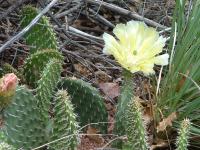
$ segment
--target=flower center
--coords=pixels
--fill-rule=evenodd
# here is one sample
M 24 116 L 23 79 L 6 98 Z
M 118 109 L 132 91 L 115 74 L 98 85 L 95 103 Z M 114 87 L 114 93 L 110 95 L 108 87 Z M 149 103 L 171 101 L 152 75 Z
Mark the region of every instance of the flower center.
M 135 50 L 133 50 L 133 55 L 137 55 L 137 51 Z

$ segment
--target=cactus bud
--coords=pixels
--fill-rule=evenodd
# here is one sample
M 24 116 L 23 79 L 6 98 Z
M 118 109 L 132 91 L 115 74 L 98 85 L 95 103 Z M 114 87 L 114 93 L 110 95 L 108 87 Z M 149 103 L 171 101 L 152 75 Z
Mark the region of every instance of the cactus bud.
M 129 102 L 127 108 L 125 112 L 126 112 L 125 117 L 126 133 L 128 138 L 128 144 L 132 145 L 131 146 L 131 149 L 138 150 L 148 150 L 149 144 L 148 146 L 147 140 L 146 133 L 147 135 L 145 127 L 147 127 L 146 126 L 144 122 L 142 117 L 141 106 L 140 102 L 139 102 L 137 97 L 135 97 Z
M 11 101 L 13 96 L 14 96 L 16 88 L 18 81 L 18 80 L 17 76 L 13 73 L 8 73 L 10 74 L 7 74 L 0 79 L 0 107 L 1 109 L 6 107 L 9 103 L 10 104 Z

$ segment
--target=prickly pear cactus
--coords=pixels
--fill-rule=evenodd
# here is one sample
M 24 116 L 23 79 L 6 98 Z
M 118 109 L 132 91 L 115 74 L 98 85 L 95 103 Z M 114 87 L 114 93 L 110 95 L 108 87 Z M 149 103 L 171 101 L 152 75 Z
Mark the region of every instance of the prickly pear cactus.
M 54 98 L 55 91 L 57 91 L 57 85 L 61 78 L 60 76 L 62 69 L 63 56 L 57 49 L 57 41 L 54 33 L 46 17 L 42 17 L 38 24 L 26 33 L 25 37 L 26 43 L 33 47 L 30 48 L 31 54 L 25 62 L 22 73 L 29 88 L 33 89 L 32 91 L 24 86 L 17 87 L 16 94 L 12 95 L 13 99 L 8 107 L 4 110 L 3 117 L 5 124 L 4 133 L 7 137 L 9 144 L 13 145 L 17 149 L 21 148 L 25 150 L 35 148 L 44 144 L 61 138 L 68 135 L 75 134 L 66 139 L 52 144 L 49 148 L 53 148 L 54 150 L 75 149 L 77 142 L 77 131 L 78 125 L 76 121 L 76 116 L 73 112 L 73 108 L 68 95 L 67 97 L 66 91 L 58 91 Z M 37 15 L 37 10 L 31 6 L 27 6 L 22 11 L 23 13 L 22 28 L 29 24 L 32 19 Z M 0 90 L 0 97 L 6 95 L 2 87 Z M 0 107 L 3 106 L 2 102 L 8 102 L 0 100 Z M 52 109 L 52 117 L 50 112 Z M 3 94 L 1 96 L 2 90 Z M 7 100 L 7 96 L 5 100 Z
M 80 123 L 80 126 L 83 126 L 90 123 L 107 122 L 107 119 L 108 115 L 102 98 L 97 90 L 89 84 L 79 79 L 71 78 L 65 78 L 60 82 L 58 87 L 61 89 L 66 89 L 71 97 L 73 105 L 75 106 L 75 111 L 78 115 L 79 117 L 78 119 Z M 100 124 L 97 126 L 103 132 L 105 132 L 107 129 L 107 124 Z
M 24 77 L 25 75 L 25 80 L 28 85 L 34 88 L 38 87 L 37 86 L 37 82 L 40 78 L 41 77 L 41 73 L 49 60 L 53 58 L 56 58 L 60 60 L 63 60 L 62 56 L 58 51 L 58 47 L 57 40 L 55 34 L 55 33 L 47 18 L 43 16 L 40 20 L 37 25 L 36 25 L 30 30 L 26 33 L 24 37 L 27 44 L 31 46 L 30 51 L 33 55 L 30 56 L 25 63 L 23 71 Z M 28 25 L 37 15 L 39 11 L 35 8 L 31 6 L 25 6 L 22 11 L 22 19 L 21 26 L 24 27 Z
M 43 70 L 46 66 L 50 59 L 57 59 L 61 61 L 63 60 L 63 57 L 60 52 L 54 50 L 50 50 L 50 49 L 48 50 L 42 50 L 35 53 L 31 55 L 27 59 L 23 67 L 23 74 L 25 78 L 27 84 L 32 87 L 34 88 L 37 87 L 37 81 L 41 78 L 41 74 Z
M 30 52 L 33 53 L 34 53 L 37 51 L 45 49 L 51 49 L 58 50 L 57 37 L 56 39 L 55 33 L 53 30 L 52 26 L 51 26 L 47 17 L 43 16 L 40 20 L 37 25 L 36 25 L 30 30 L 26 33 L 24 37 L 26 41 L 27 44 L 31 46 Z M 37 15 L 38 14 L 38 10 L 35 8 L 31 6 L 25 6 L 22 10 L 22 20 L 21 25 L 22 27 L 26 27 Z
M 47 142 L 46 133 L 45 129 L 46 129 L 44 122 L 40 119 L 42 118 L 36 103 L 37 101 L 33 94 L 26 87 L 22 86 L 18 87 L 16 91 L 16 95 L 14 96 L 13 103 L 4 111 L 5 129 L 5 134 L 7 137 L 9 145 L 10 144 L 19 149 L 19 148 L 28 149 L 34 148 L 43 144 Z
M 65 138 L 50 145 L 50 146 L 56 150 L 58 150 L 62 148 L 62 150 L 67 150 L 71 149 L 74 150 L 77 144 L 78 124 L 76 120 L 76 116 L 77 117 L 74 113 L 74 109 L 72 103 L 71 105 L 71 100 L 69 96 L 65 90 L 59 90 L 55 95 L 54 103 L 55 105 L 53 109 L 54 118 L 53 119 L 53 129 L 51 137 L 51 141 L 57 140 L 64 137 L 67 137 Z
M 60 76 L 62 68 L 61 63 L 59 60 L 55 59 L 51 59 L 43 70 L 41 79 L 37 82 L 38 86 L 36 89 L 36 94 L 38 106 L 45 120 L 48 120 L 49 118 L 49 114 L 51 99 L 54 93 L 53 93 L 56 88 L 57 84 L 60 79 Z
M 125 111 L 125 121 L 124 119 L 125 127 L 125 132 L 128 138 L 128 145 L 129 145 L 131 149 L 138 150 L 148 150 L 148 145 L 146 135 L 147 135 L 146 132 L 145 125 L 142 116 L 141 107 L 140 103 L 136 97 L 129 102 L 126 110 Z

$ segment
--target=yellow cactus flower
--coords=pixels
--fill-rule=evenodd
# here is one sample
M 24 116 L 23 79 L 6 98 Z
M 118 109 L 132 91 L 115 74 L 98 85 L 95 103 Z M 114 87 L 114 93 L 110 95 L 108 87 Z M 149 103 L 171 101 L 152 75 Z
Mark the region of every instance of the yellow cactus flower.
M 119 24 L 114 28 L 113 32 L 117 38 L 116 40 L 113 36 L 106 33 L 103 34 L 103 38 L 105 42 L 105 46 L 103 50 L 104 53 L 109 55 L 113 55 L 115 59 L 119 62 L 122 67 L 128 70 L 133 73 L 140 71 L 141 71 L 146 75 L 148 75 L 154 73 L 153 66 L 154 68 L 154 64 L 159 65 L 168 65 L 169 54 L 165 54 L 159 55 L 157 54 L 161 53 L 166 41 L 166 38 L 159 36 L 159 33 L 154 28 L 150 27 L 148 27 L 145 23 L 137 21 L 130 21 L 126 23 L 128 24 Z

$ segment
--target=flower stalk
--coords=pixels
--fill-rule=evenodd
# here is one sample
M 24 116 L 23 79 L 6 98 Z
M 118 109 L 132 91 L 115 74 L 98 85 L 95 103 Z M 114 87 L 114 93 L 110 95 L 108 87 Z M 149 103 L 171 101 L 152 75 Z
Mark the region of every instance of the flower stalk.
M 117 108 L 116 119 L 115 129 L 116 133 L 123 135 L 123 134 L 125 130 L 124 123 L 123 124 L 124 119 L 124 115 L 126 108 L 126 107 L 134 95 L 133 91 L 133 87 L 134 88 L 132 79 L 133 75 L 130 71 L 124 69 L 122 73 L 123 79 L 124 77 L 122 88 L 121 86 L 120 96 L 118 102 Z

